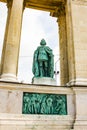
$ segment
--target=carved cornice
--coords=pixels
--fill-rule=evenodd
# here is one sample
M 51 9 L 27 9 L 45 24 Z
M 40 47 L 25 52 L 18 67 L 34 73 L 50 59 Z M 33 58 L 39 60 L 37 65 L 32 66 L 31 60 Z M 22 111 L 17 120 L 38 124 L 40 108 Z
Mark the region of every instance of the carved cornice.
M 50 13 L 51 16 L 56 17 L 64 16 L 65 14 L 65 4 L 61 3 L 54 11 Z

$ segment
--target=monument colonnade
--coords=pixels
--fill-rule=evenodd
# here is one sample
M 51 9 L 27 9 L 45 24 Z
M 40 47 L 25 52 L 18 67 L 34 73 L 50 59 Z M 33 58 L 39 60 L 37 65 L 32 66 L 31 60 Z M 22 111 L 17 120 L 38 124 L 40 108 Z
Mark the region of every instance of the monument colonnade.
M 20 1 L 14 0 L 7 0 L 8 13 L 6 27 L 4 39 L 3 46 L 1 62 L 1 80 L 13 81 L 17 81 L 18 63 L 19 56 L 20 40 L 21 34 L 22 22 L 23 12 L 25 4 L 23 3 L 26 1 L 22 0 Z M 67 53 L 66 42 L 67 44 L 66 35 L 66 22 L 65 7 L 62 11 L 62 8 L 58 8 L 60 9 L 56 11 L 57 13 L 58 14 L 54 16 L 55 10 L 53 14 L 52 12 L 51 15 L 55 17 L 55 16 L 58 17 L 59 30 L 60 40 L 60 51 L 61 61 L 60 59 L 61 67 L 61 71 L 60 69 L 61 77 L 61 84 L 63 85 L 68 82 L 68 65 L 67 61 L 68 61 L 67 57 Z M 66 75 L 67 73 L 67 77 Z
M 1 64 L 1 79 L 5 80 L 9 80 L 16 81 L 17 79 L 16 75 L 17 77 L 18 63 L 19 52 L 20 44 L 20 40 L 21 32 L 22 24 L 22 20 L 24 5 L 24 0 L 9 0 L 7 1 L 8 13 L 6 27 L 4 40 L 3 47 L 2 55 Z
M 70 119 L 68 117 L 69 115 L 75 119 L 71 118 L 72 122 L 71 121 L 69 129 L 73 127 L 75 130 L 79 129 L 83 129 L 86 130 L 87 128 L 87 74 L 87 16 L 86 18 L 87 10 L 87 0 L 65 0 L 67 1 L 61 0 L 52 0 L 54 1 L 48 0 L 49 1 L 41 0 L 43 1 L 35 0 L 24 0 L 0 0 L 0 1 L 7 2 L 8 4 L 8 14 L 6 28 L 5 36 L 4 40 L 2 56 L 1 71 L 1 79 L 6 80 L 15 81 L 17 80 L 18 60 L 20 44 L 21 29 L 24 4 L 25 1 L 31 2 L 31 7 L 33 2 L 35 2 L 33 7 L 37 7 L 34 5 L 38 5 L 37 9 L 41 9 L 39 3 L 44 3 L 46 4 L 42 6 L 47 8 L 54 9 L 49 12 L 51 12 L 51 16 L 56 17 L 58 17 L 59 30 L 60 42 L 60 52 L 61 80 L 61 84 L 64 85 L 66 84 L 69 85 L 69 88 L 64 86 L 58 87 L 41 86 L 27 85 L 21 84 L 5 83 L 1 82 L 0 85 L 0 89 L 1 89 L 0 93 L 1 99 L 0 97 L 1 107 L 1 112 L 4 113 L 21 113 L 21 107 L 19 112 L 19 109 L 14 109 L 19 107 L 19 105 L 22 106 L 22 100 L 23 95 L 22 94 L 27 91 L 27 92 L 48 93 L 58 94 L 62 94 L 67 96 L 67 114 L 69 114 L 65 116 L 66 120 L 69 119 L 68 124 L 65 123 L 68 127 Z M 60 121 L 58 124 L 58 121 L 60 117 L 58 117 L 56 124 L 59 125 L 56 129 L 60 128 Z M 13 102 L 14 104 L 13 99 L 15 102 L 15 107 L 13 107 Z M 64 122 L 64 117 L 60 116 L 63 118 L 62 123 Z M 47 6 L 48 4 L 49 2 L 51 7 Z M 4 101 L 3 97 L 6 96 L 5 100 Z M 5 130 L 6 128 L 2 129 L 0 130 Z M 52 129 L 52 124 L 50 128 Z M 18 91 L 14 91 L 17 90 L 18 88 Z M 18 103 L 16 101 L 17 99 Z M 5 125 L 2 126 L 5 127 Z M 66 127 L 63 128 L 66 129 Z M 6 109 L 8 110 L 3 110 Z M 5 122 L 6 124 L 6 119 Z M 32 121 L 31 124 L 32 126 Z
M 58 19 L 59 28 L 60 46 L 60 63 L 61 85 L 64 85 L 68 83 L 68 85 L 81 84 L 86 85 L 87 81 L 87 70 L 86 53 L 87 55 L 86 48 L 87 48 L 86 44 L 87 40 L 86 35 L 87 30 L 86 23 L 87 19 L 85 16 L 85 15 L 87 12 L 87 3 L 86 1 L 76 0 L 72 1 L 72 0 L 63 1 L 59 0 L 58 1 L 54 1 L 54 4 L 52 4 L 52 1 L 48 1 L 46 5 L 44 1 L 38 2 L 34 0 L 34 1 L 30 0 L 30 3 L 26 1 L 28 0 L 19 0 L 21 1 L 13 0 L 2 0 L 0 1 L 7 2 L 8 8 L 8 14 L 6 28 L 4 40 L 2 55 L 1 66 L 1 79 L 6 80 L 11 80 L 16 81 L 17 79 L 18 65 L 18 61 L 20 44 L 20 40 L 22 23 L 22 19 L 24 7 L 25 5 L 27 8 L 26 2 L 31 5 L 28 6 L 30 7 L 35 6 L 33 8 L 37 6 L 37 9 L 46 10 L 50 12 L 51 16 L 59 18 Z M 43 6 L 43 8 L 41 7 L 39 6 Z M 34 2 L 34 6 L 33 4 L 33 3 Z

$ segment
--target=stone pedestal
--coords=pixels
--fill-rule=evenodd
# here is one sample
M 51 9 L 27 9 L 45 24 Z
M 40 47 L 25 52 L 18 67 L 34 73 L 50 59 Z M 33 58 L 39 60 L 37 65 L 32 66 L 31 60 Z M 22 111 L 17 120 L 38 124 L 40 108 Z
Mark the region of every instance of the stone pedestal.
M 2 74 L 1 77 L 0 81 L 7 81 L 10 82 L 8 81 L 13 82 L 18 82 L 18 80 L 16 76 L 16 75 L 8 73 L 9 74 Z
M 71 88 L 61 87 L 52 86 L 50 87 L 47 85 L 41 86 L 43 85 L 36 85 L 16 83 L 12 83 L 0 82 L 0 130 L 38 130 L 42 129 L 43 130 L 69 130 L 72 128 L 74 120 L 74 107 L 75 107 L 73 102 L 74 98 L 73 92 Z M 62 95 L 66 95 L 67 99 L 67 115 L 57 115 L 48 114 L 50 115 L 42 114 L 22 114 L 23 102 L 23 93 L 26 93 L 24 92 L 33 93 L 52 94 Z
M 76 117 L 74 125 L 75 130 L 87 130 L 87 87 L 79 86 L 73 88 L 75 94 L 75 98 L 76 110 Z
M 40 85 L 38 84 L 45 85 L 56 85 L 56 80 L 54 78 L 42 77 L 43 78 L 37 77 L 39 78 L 33 78 L 32 80 L 32 84 L 37 84 Z
M 73 122 L 73 118 L 70 116 L 53 116 L 41 115 L 43 116 L 39 115 L 30 115 L 14 114 L 1 114 L 0 117 L 0 122 L 1 120 L 0 126 L 0 130 L 42 130 L 40 129 L 45 130 L 70 130 Z

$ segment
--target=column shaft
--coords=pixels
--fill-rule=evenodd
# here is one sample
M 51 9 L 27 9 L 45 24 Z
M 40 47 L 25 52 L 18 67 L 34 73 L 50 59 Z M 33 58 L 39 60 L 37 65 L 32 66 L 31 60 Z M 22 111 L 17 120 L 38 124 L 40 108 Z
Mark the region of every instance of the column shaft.
M 3 45 L 2 55 L 1 60 L 1 75 L 3 73 L 2 70 L 3 70 L 4 58 L 6 46 L 6 42 L 7 38 L 8 30 L 9 21 L 11 12 L 12 0 L 11 1 L 7 1 L 8 12 L 6 25 L 4 38 Z
M 73 34 L 73 27 L 72 22 L 71 9 L 71 0 L 67 0 L 66 7 L 66 20 L 67 34 L 67 41 L 68 55 L 68 62 L 69 76 L 69 83 L 73 78 L 74 80 L 76 75 L 75 72 L 75 61 L 74 57 L 75 59 L 74 52 L 74 47 Z
M 70 73 L 74 73 L 75 76 L 71 78 L 70 85 L 83 85 L 87 86 L 87 18 L 85 14 L 87 14 L 87 2 L 85 0 L 81 1 L 75 0 L 74 1 L 70 0 L 71 8 L 71 13 L 68 15 L 71 16 L 72 27 L 71 28 L 72 32 L 73 36 L 72 34 L 73 37 L 71 37 L 72 46 L 70 46 L 71 43 L 69 43 L 69 49 L 71 47 L 73 50 L 71 57 L 73 61 L 72 66 L 74 65 L 73 71 Z M 67 4 L 68 6 L 69 1 Z
M 65 85 L 68 81 L 68 77 L 69 79 L 68 74 L 68 62 L 67 47 L 67 42 L 66 27 L 66 16 L 64 13 L 62 16 L 61 14 L 58 18 L 59 30 L 59 40 L 60 54 L 60 77 L 61 85 Z
M 20 43 L 21 27 L 22 23 L 23 7 L 23 1 L 25 0 L 13 0 L 12 2 L 10 11 L 7 13 L 9 13 L 8 16 L 6 30 L 4 41 L 4 49 L 2 57 L 5 60 L 2 60 L 2 67 L 1 69 L 2 73 L 1 78 L 5 78 L 6 77 L 7 79 L 9 74 L 16 78 L 18 65 L 18 61 L 19 51 Z M 7 74 L 7 78 L 6 76 Z

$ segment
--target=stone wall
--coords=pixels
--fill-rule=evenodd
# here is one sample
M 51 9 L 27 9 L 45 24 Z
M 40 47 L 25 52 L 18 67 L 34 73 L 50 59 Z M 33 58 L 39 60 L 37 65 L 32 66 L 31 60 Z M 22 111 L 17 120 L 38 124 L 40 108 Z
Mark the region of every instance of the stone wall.
M 86 37 L 87 31 L 87 16 L 86 18 L 87 10 L 87 1 L 83 0 L 84 1 L 78 0 L 80 1 L 76 0 L 71 1 L 73 0 L 69 1 L 70 3 L 70 10 L 69 15 L 71 20 L 71 24 L 70 28 L 71 32 L 71 38 L 70 36 L 72 44 L 68 43 L 68 49 L 69 47 L 68 53 L 69 57 L 68 58 L 69 63 L 68 63 L 71 68 L 69 68 L 69 83 L 73 85 L 73 84 L 80 85 L 87 85 L 87 57 L 86 59 L 87 51 L 87 35 Z M 71 60 L 73 60 L 72 65 L 71 64 Z M 67 28 L 67 31 L 69 31 L 69 28 Z M 67 22 L 67 27 L 68 25 L 68 20 Z M 73 68 L 72 70 L 72 66 L 73 64 Z M 68 33 L 67 35 L 69 35 Z M 72 53 L 71 51 L 72 49 Z
M 14 83 L 6 83 L 0 82 L 0 118 L 0 130 L 9 130 L 7 129 L 16 130 L 29 130 L 33 129 L 37 130 L 41 129 L 45 130 L 46 129 L 51 130 L 49 129 L 67 130 L 71 129 L 73 125 L 75 112 L 74 95 L 74 94 L 71 88 L 61 87 L 55 86 L 37 85 L 22 84 Z M 50 115 L 42 114 L 44 115 L 38 114 L 22 114 L 23 100 L 23 92 L 34 93 L 40 93 L 62 95 L 66 95 L 67 97 L 67 115 L 58 115 L 48 114 Z

